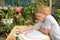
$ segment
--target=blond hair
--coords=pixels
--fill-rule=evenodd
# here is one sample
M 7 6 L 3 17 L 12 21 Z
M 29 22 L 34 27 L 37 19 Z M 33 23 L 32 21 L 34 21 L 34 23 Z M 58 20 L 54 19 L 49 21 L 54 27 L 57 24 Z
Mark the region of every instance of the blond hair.
M 40 4 L 37 4 L 35 13 L 36 12 L 37 13 L 38 12 L 43 13 L 50 14 L 50 9 L 47 5 L 39 3 Z

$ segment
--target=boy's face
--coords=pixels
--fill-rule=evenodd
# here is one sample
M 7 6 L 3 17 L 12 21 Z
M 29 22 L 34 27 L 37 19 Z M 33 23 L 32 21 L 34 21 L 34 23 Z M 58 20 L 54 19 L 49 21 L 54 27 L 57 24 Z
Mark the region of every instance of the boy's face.
M 46 17 L 46 14 L 42 13 L 36 13 L 35 15 L 35 19 L 40 21 L 44 21 Z

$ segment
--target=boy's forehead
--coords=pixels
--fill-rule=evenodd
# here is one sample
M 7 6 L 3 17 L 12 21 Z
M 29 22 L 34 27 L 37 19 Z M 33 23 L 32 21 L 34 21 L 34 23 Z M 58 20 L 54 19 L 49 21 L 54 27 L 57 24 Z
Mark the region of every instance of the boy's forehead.
M 42 12 L 38 12 L 40 13 L 35 13 L 35 15 L 46 14 Z
M 35 13 L 35 15 L 39 15 L 41 13 Z

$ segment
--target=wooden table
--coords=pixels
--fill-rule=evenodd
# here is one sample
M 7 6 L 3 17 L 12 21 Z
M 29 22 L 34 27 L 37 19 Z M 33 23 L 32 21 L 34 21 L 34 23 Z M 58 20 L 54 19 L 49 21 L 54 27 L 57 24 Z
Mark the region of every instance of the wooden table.
M 14 26 L 14 27 L 9 35 L 6 39 L 7 40 L 15 40 L 15 35 L 16 31 L 20 29 L 21 27 L 21 29 L 26 27 L 28 26 Z M 20 40 L 24 40 L 24 38 L 20 37 Z M 48 38 L 50 40 L 49 36 L 47 36 L 47 40 Z M 19 36 L 20 36 L 20 35 L 19 34 Z
M 7 38 L 5 39 L 8 40 L 15 40 L 15 36 L 14 35 L 18 29 L 19 31 L 20 27 L 21 29 L 25 27 L 28 27 L 26 26 L 14 26 L 14 27 Z M 19 39 L 22 40 L 22 39 L 23 38 Z

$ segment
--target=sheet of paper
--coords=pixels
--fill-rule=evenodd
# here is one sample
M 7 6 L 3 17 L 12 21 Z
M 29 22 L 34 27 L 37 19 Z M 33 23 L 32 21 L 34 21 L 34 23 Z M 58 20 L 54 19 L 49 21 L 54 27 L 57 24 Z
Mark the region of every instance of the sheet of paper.
M 41 40 L 49 38 L 48 37 L 42 33 L 36 30 L 32 30 L 34 31 L 30 31 L 28 34 L 24 35 L 26 34 L 21 34 L 22 37 L 26 40 Z

